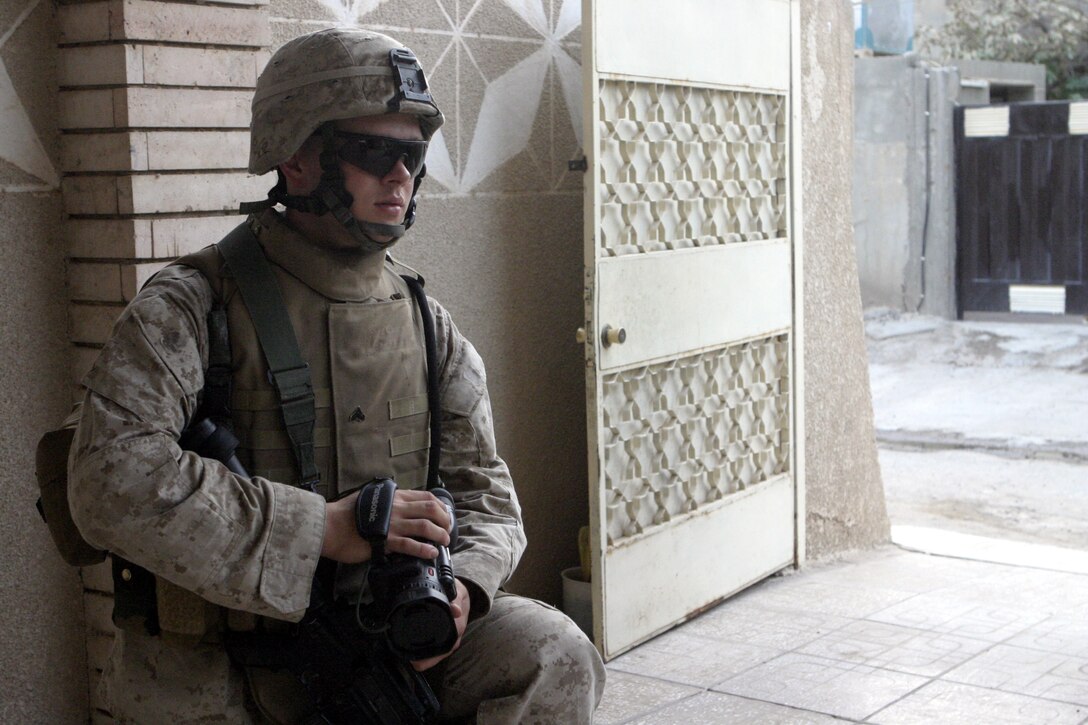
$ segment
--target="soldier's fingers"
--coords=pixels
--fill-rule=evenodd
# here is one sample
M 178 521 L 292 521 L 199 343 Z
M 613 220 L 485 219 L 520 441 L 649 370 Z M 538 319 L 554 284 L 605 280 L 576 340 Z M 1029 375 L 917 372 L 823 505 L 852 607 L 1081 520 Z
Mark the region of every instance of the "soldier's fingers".
M 402 518 L 393 520 L 390 525 L 390 535 L 396 535 L 424 539 L 442 545 L 449 545 L 449 532 L 428 518 Z
M 387 540 L 385 546 L 387 552 L 406 554 L 415 557 L 425 559 L 433 559 L 437 557 L 438 553 L 437 549 L 431 544 L 413 538 L 401 536 L 390 536 Z
M 394 500 L 392 516 L 393 520 L 402 519 L 414 519 L 429 520 L 445 530 L 451 528 L 451 523 L 449 513 L 445 505 L 432 495 L 425 492 L 418 493 L 424 493 L 426 497 L 399 501 Z

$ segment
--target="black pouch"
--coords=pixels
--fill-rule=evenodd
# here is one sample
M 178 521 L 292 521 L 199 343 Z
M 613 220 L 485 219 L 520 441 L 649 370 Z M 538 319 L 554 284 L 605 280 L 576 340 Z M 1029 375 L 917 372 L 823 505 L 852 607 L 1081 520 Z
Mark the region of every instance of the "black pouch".
M 72 566 L 87 566 L 103 562 L 107 553 L 93 546 L 83 538 L 72 518 L 69 506 L 67 465 L 69 453 L 81 412 L 81 403 L 77 405 L 60 428 L 45 433 L 37 444 L 35 467 L 40 496 L 37 502 L 38 511 L 47 525 L 56 548 L 65 561 Z

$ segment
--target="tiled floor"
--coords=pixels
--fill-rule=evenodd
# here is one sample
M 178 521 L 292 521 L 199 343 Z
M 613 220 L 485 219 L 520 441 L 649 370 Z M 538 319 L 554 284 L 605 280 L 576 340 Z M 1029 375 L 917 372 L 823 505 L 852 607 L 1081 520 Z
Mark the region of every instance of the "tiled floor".
M 928 555 L 889 547 L 767 580 L 693 620 L 638 647 L 608 663 L 609 679 L 595 722 L 701 725 L 705 723 L 987 723 L 1064 723 L 1088 725 L 1088 575 Z

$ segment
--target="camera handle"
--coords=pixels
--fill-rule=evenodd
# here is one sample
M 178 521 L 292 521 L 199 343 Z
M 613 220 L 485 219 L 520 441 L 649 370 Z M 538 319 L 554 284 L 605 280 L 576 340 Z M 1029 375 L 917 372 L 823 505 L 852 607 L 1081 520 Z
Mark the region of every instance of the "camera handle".
M 455 580 L 450 552 L 457 544 L 458 526 L 454 502 L 451 494 L 445 487 L 430 489 L 430 492 L 445 505 L 451 521 L 450 536 L 450 541 L 448 546 L 437 545 L 438 555 L 436 562 L 436 567 L 438 571 L 438 579 L 447 597 L 451 602 L 456 599 L 457 593 Z

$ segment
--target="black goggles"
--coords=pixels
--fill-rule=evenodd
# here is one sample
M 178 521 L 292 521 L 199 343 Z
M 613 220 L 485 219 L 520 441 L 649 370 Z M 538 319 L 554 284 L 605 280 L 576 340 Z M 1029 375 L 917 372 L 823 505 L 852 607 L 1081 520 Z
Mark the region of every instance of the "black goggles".
M 379 178 L 385 177 L 399 161 L 403 161 L 406 168 L 413 178 L 418 175 L 424 163 L 428 142 L 420 140 L 405 140 L 336 130 L 334 136 L 342 141 L 337 151 L 337 156 L 344 161 L 362 170 Z

